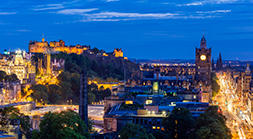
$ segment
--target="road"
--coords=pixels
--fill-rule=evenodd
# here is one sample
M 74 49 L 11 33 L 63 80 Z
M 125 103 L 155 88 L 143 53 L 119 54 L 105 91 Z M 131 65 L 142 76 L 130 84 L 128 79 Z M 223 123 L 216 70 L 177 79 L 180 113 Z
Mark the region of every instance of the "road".
M 223 114 L 227 119 L 227 125 L 230 129 L 234 138 L 246 139 L 250 139 L 253 138 L 251 135 L 252 131 L 252 123 L 248 116 L 243 110 L 245 107 L 242 102 L 240 97 L 239 96 L 236 92 L 236 88 L 237 87 L 233 86 L 232 80 L 229 76 L 224 73 L 218 73 L 217 76 L 219 80 L 218 79 L 218 83 L 220 86 L 220 93 L 213 98 L 213 102 L 216 106 L 217 105 L 217 103 L 222 110 Z

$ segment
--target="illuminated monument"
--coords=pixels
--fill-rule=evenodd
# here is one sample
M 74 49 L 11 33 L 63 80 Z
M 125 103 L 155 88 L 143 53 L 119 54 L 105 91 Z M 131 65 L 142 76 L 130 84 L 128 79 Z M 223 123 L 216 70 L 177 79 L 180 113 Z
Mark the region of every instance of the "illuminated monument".
M 87 84 L 87 75 L 85 71 L 83 71 L 80 76 L 80 94 L 79 109 L 79 114 L 81 118 L 85 123 L 87 126 L 88 128 L 88 99 Z
M 47 51 L 46 56 L 46 60 L 47 58 L 46 63 L 46 72 L 49 76 L 51 73 L 51 56 L 50 51 Z

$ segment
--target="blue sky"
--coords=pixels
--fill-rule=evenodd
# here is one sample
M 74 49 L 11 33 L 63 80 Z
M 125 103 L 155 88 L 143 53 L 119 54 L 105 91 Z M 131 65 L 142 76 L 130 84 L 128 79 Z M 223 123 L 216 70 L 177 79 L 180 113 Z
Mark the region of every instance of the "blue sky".
M 19 48 L 27 50 L 29 41 L 32 40 L 41 40 L 42 34 L 45 35 L 46 40 L 50 41 L 62 39 L 68 44 L 87 44 L 107 51 L 111 51 L 115 48 L 121 48 L 125 51 L 125 56 L 133 58 L 166 59 L 194 59 L 195 51 L 194 47 L 199 47 L 200 39 L 204 33 L 209 47 L 212 47 L 212 54 L 215 59 L 220 51 L 225 59 L 253 60 L 253 0 L 63 0 L 9 0 L 7 1 L 2 1 L 0 7 L 0 38 L 1 44 L 0 51 L 6 48 L 13 50 Z

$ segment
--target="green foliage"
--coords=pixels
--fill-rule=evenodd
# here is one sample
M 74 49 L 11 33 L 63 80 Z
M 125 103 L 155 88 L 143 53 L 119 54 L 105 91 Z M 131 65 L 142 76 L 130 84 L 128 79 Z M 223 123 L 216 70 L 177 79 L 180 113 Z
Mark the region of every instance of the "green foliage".
M 33 138 L 37 137 L 38 138 L 39 136 L 39 139 L 67 139 L 71 138 L 78 139 L 82 139 L 89 138 L 89 134 L 86 130 L 87 128 L 84 122 L 83 121 L 76 112 L 72 111 L 68 110 L 70 111 L 64 111 L 60 113 L 52 113 L 50 112 L 44 115 L 44 117 L 40 124 L 40 129 L 39 133 L 35 133 L 33 134 Z
M 116 58 L 104 57 L 99 57 L 87 55 L 68 54 L 64 53 L 58 53 L 51 56 L 54 58 L 60 59 L 64 59 L 65 61 L 65 65 L 64 69 L 66 72 L 75 73 L 81 73 L 81 70 L 85 69 L 87 72 L 89 77 L 94 78 L 98 77 L 104 80 L 108 79 L 106 78 L 111 78 L 119 80 L 123 80 L 124 78 L 124 67 L 127 74 L 125 75 L 130 76 L 132 72 L 134 72 L 138 70 L 138 66 L 135 64 L 129 61 L 121 59 Z M 95 54 L 100 52 L 101 51 L 96 48 L 92 49 L 92 50 Z
M 119 134 L 120 134 L 120 138 L 123 139 L 128 139 L 132 138 L 137 139 L 155 139 L 153 135 L 147 132 L 145 128 L 141 127 L 140 125 L 130 124 L 129 123 L 123 127 L 120 131 Z
M 120 108 L 120 110 L 137 110 L 144 107 L 144 106 L 136 103 L 132 104 L 127 104 L 123 103 Z
M 43 102 L 48 103 L 48 90 L 46 86 L 38 84 L 39 85 L 34 85 L 30 88 L 34 91 L 33 92 L 31 95 L 34 100 L 38 102 L 45 103 Z
M 38 102 L 41 102 L 53 104 L 65 104 L 71 100 L 73 104 L 79 104 L 80 86 L 80 75 L 76 73 L 62 72 L 58 77 L 59 82 L 58 85 L 53 84 L 51 85 L 34 85 L 29 89 L 33 89 L 32 98 Z M 111 95 L 111 93 L 110 89 L 106 89 L 100 88 L 99 90 L 96 84 L 90 84 L 92 85 L 88 85 L 88 103 L 90 104 L 93 102 L 98 102 L 104 100 L 104 98 Z
M 106 88 L 108 89 L 105 89 L 102 87 L 98 89 L 98 86 L 96 84 L 92 83 L 93 84 L 88 85 L 88 96 L 90 100 L 89 101 L 93 100 L 93 102 L 98 102 L 104 100 L 104 98 L 110 96 L 111 94 L 111 93 L 110 89 Z
M 153 134 L 157 137 L 162 138 L 174 138 L 185 139 L 189 138 L 200 139 L 230 139 L 231 137 L 231 133 L 229 129 L 226 125 L 226 119 L 222 114 L 218 113 L 218 107 L 212 106 L 209 107 L 209 108 L 194 121 L 189 110 L 188 110 L 184 108 L 175 108 L 169 116 L 163 120 L 163 125 L 166 131 Z
M 219 93 L 220 87 L 218 83 L 218 79 L 215 73 L 213 73 L 211 74 L 212 78 L 211 84 L 212 90 L 212 96 L 214 97 Z
M 5 108 L 0 109 L 0 121 L 1 129 L 2 131 L 6 131 L 9 127 L 11 122 L 11 120 L 18 120 L 20 124 L 20 129 L 21 133 L 25 135 L 27 139 L 28 138 L 32 137 L 31 136 L 31 129 L 30 131 L 31 127 L 30 120 L 29 116 L 26 116 L 20 113 L 19 110 L 13 107 L 7 107 Z
M 62 97 L 62 93 L 60 89 L 60 86 L 53 84 L 51 85 L 49 85 L 47 86 L 48 90 L 48 102 L 52 104 L 55 104 L 53 103 L 57 104 L 61 104 Z
M 40 138 L 40 134 L 39 130 L 33 130 L 31 134 L 32 138 L 31 136 L 31 139 L 40 139 L 41 137 Z
M 231 137 L 231 133 L 229 129 L 226 125 L 226 119 L 222 114 L 218 113 L 218 107 L 212 106 L 210 107 L 209 107 L 207 111 L 199 117 L 198 118 L 196 124 L 196 133 L 195 131 L 196 137 L 198 139 L 230 139 Z
M 6 72 L 2 71 L 0 71 L 0 81 L 3 81 L 4 80 L 6 76 Z
M 173 109 L 173 110 L 169 116 L 163 120 L 163 123 L 162 123 L 165 129 L 165 134 L 166 132 L 167 137 L 172 138 L 186 139 L 191 138 L 192 134 L 192 131 L 194 127 L 194 121 L 192 116 L 189 110 L 185 108 L 181 108 L 177 107 Z
M 19 81 L 19 80 L 16 75 L 16 74 L 7 75 L 6 72 L 2 71 L 0 71 L 0 82 L 4 81 L 11 82 Z
M 95 102 L 96 98 L 95 94 L 91 93 L 88 93 L 88 104 L 92 104 L 92 102 Z
M 13 107 L 7 107 L 5 108 L 1 108 L 0 111 L 0 121 L 1 129 L 0 129 L 1 131 L 5 131 L 9 128 L 10 124 L 10 120 L 17 116 L 18 114 L 18 110 Z

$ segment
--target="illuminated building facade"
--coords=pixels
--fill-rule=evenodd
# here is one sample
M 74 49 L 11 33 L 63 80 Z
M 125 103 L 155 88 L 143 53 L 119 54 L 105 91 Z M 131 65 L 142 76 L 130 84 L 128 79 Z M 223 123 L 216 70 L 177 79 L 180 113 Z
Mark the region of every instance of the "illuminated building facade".
M 6 104 L 13 103 L 21 97 L 21 83 L 19 81 L 16 81 L 12 82 L 6 82 L 0 83 L 0 103 L 1 105 Z
M 25 51 L 17 50 L 16 52 L 9 55 L 4 55 L 0 61 L 0 71 L 2 71 L 6 72 L 7 75 L 16 74 L 16 75 L 21 82 L 21 83 L 25 83 L 30 79 L 35 76 L 35 66 L 32 64 L 31 59 L 31 54 L 26 53 Z
M 46 72 L 49 76 L 51 73 L 51 56 L 50 52 L 47 52 L 46 57 L 47 61 L 46 59 Z
M 123 58 L 127 60 L 127 57 L 124 57 L 123 52 L 121 48 L 117 48 L 113 50 L 115 51 L 108 53 L 104 52 L 100 53 L 94 53 L 92 49 L 90 49 L 90 46 L 84 45 L 80 45 L 78 44 L 74 46 L 67 46 L 63 40 L 55 41 L 50 41 L 52 42 L 45 41 L 45 37 L 44 39 L 43 37 L 41 42 L 37 41 L 30 41 L 29 46 L 29 52 L 32 53 L 44 53 L 44 54 L 50 51 L 50 53 L 59 52 L 61 52 L 69 54 L 73 53 L 79 55 L 84 53 L 85 52 L 88 54 L 92 54 L 92 55 L 108 57 L 109 56 L 119 58 Z
M 73 46 L 66 46 L 64 41 L 63 40 L 57 41 L 59 42 L 55 41 L 48 42 L 43 38 L 41 42 L 35 41 L 30 41 L 29 46 L 29 52 L 32 53 L 45 53 L 50 47 L 50 51 L 55 52 L 62 52 L 70 54 L 70 53 L 81 54 L 85 51 L 89 49 L 89 46 L 83 45 L 78 45 L 80 44 Z
M 123 57 L 123 52 L 121 48 L 116 48 L 115 50 L 114 48 L 113 55 L 116 57 Z
M 248 98 L 248 109 L 250 120 L 253 121 L 253 93 L 251 92 L 250 91 Z

